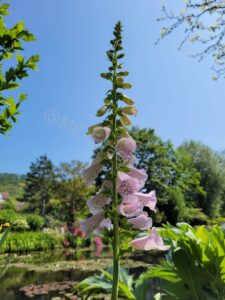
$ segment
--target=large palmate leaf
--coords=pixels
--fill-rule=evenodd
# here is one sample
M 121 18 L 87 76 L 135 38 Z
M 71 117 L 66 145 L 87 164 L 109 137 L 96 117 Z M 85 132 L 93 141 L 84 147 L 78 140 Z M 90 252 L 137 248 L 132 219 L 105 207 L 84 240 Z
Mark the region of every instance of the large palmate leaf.
M 176 228 L 167 224 L 160 234 L 172 244 L 171 252 L 167 256 L 167 261 L 160 266 L 153 267 L 139 277 L 137 284 L 139 284 L 145 279 L 157 277 L 163 279 L 160 288 L 163 293 L 157 295 L 158 299 L 197 300 L 225 300 L 225 233 L 222 227 L 216 226 L 210 229 L 203 226 L 196 229 L 185 223 L 180 223 Z

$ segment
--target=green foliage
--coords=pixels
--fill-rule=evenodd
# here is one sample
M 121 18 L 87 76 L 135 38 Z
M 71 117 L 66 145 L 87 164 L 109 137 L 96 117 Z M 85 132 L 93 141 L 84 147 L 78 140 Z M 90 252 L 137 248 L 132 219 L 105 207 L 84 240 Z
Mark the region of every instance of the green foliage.
M 9 4 L 1 4 L 0 7 L 0 134 L 4 134 L 11 129 L 12 123 L 17 121 L 17 116 L 19 113 L 19 108 L 22 103 L 26 98 L 26 94 L 20 94 L 17 100 L 12 97 L 4 96 L 3 93 L 7 92 L 20 86 L 20 81 L 24 78 L 29 76 L 28 73 L 29 70 L 37 70 L 37 63 L 39 59 L 39 55 L 33 55 L 27 59 L 19 53 L 24 50 L 23 48 L 23 43 L 25 42 L 34 41 L 35 39 L 34 35 L 29 32 L 25 27 L 23 21 L 19 22 L 10 28 L 7 28 L 5 24 L 5 16 L 9 14 L 8 7 L 9 9 Z M 9 63 L 9 59 L 16 60 L 16 65 L 8 67 Z
M 12 228 L 8 227 L 7 228 L 4 232 L 0 233 L 0 253 L 2 249 L 8 235 L 11 229 Z M 1 265 L 0 270 L 0 279 L 3 276 L 7 268 L 7 259 L 3 265 Z
M 147 192 L 156 189 L 158 201 L 157 206 L 158 210 L 154 222 L 159 224 L 167 221 L 172 224 L 176 224 L 176 222 L 182 220 L 195 222 L 195 220 L 199 215 L 199 211 L 195 202 L 196 197 L 204 197 L 205 193 L 200 183 L 201 175 L 192 163 L 192 157 L 183 149 L 176 150 L 171 142 L 163 142 L 159 137 L 155 135 L 154 130 L 150 129 L 140 129 L 134 126 L 130 132 L 130 133 L 137 142 L 137 149 L 136 154 L 138 162 L 137 163 L 137 167 L 146 169 L 148 174 L 148 179 L 145 186 Z M 204 214 L 202 214 L 202 220 L 204 220 Z
M 10 253 L 14 252 L 19 253 L 23 253 L 31 251 L 37 251 L 53 249 L 60 248 L 61 246 L 61 238 L 55 235 L 51 235 L 46 233 L 38 232 L 16 232 L 9 234 L 5 242 L 2 247 L 1 251 L 4 252 Z
M 64 237 L 64 246 L 66 247 L 70 247 L 74 248 L 81 249 L 84 247 L 86 247 L 90 246 L 91 242 L 91 240 L 90 238 L 86 239 L 83 237 L 82 237 L 70 232 L 67 232 Z
M 4 244 L 9 233 L 11 228 L 9 226 L 4 232 L 0 234 L 0 250 L 1 250 Z
M 45 220 L 42 216 L 35 214 L 27 214 L 25 215 L 26 219 L 26 220 L 31 230 L 35 231 L 43 229 L 43 228 L 45 224 Z
M 30 227 L 26 219 L 19 218 L 15 220 L 12 225 L 12 230 L 15 231 L 20 232 L 25 231 L 30 229 Z
M 0 224 L 8 223 L 13 224 L 14 222 L 18 217 L 18 215 L 14 212 L 16 211 L 11 210 L 7 210 L 3 209 L 5 210 L 0 210 Z
M 16 200 L 12 198 L 7 199 L 4 203 L 3 202 L 2 209 L 8 210 L 12 210 L 15 211 L 16 209 Z
M 31 229 L 29 230 L 39 230 L 43 228 L 45 224 L 45 222 L 44 218 L 38 215 L 34 214 L 19 214 L 12 210 L 8 210 L 4 209 L 0 211 L 0 224 L 9 223 L 13 226 L 12 227 L 13 231 L 18 231 Z
M 55 188 L 52 194 L 52 198 L 50 201 L 51 210 L 51 214 L 56 216 L 60 220 L 65 222 L 71 224 L 78 219 L 80 214 L 83 216 L 88 214 L 86 203 L 87 198 L 93 193 L 95 187 L 88 187 L 85 183 L 82 177 L 82 172 L 86 165 L 78 161 L 72 161 L 69 163 L 61 163 L 60 166 L 55 169 L 55 175 L 57 179 L 56 181 Z M 64 213 L 62 215 L 62 209 Z
M 225 232 L 223 228 L 219 226 L 215 226 L 208 230 L 205 226 L 201 226 L 196 229 L 185 223 L 178 223 L 177 228 L 169 225 L 165 226 L 165 229 L 161 230 L 161 236 L 170 241 L 172 248 L 165 262 L 160 266 L 152 267 L 145 273 L 140 276 L 138 283 L 139 283 L 148 278 L 153 278 L 157 277 L 163 279 L 163 282 L 161 288 L 163 292 L 160 299 L 167 299 L 188 300 L 192 299 L 201 300 L 207 299 L 208 300 L 224 300 L 225 290 Z
M 203 195 L 199 194 L 195 199 L 197 207 L 201 208 L 210 218 L 214 218 L 219 216 L 221 211 L 224 213 L 223 209 L 225 185 L 225 161 L 224 157 L 211 149 L 209 147 L 197 142 L 192 141 L 182 144 L 181 148 L 188 152 L 192 159 L 192 162 L 197 171 L 201 174 L 201 185 L 207 194 Z
M 110 268 L 106 270 L 108 271 L 101 271 L 101 275 L 94 275 L 85 279 L 75 286 L 73 291 L 77 293 L 82 297 L 85 299 L 91 299 L 96 295 L 103 293 L 101 294 L 111 294 L 112 290 L 113 272 L 112 268 Z M 125 269 L 121 268 L 120 267 L 119 280 L 119 285 L 118 283 L 119 291 L 119 296 L 124 299 L 136 300 L 134 299 L 136 299 L 132 292 L 133 278 L 129 275 Z
M 22 175 L 6 173 L 0 173 L 0 192 L 8 192 L 10 196 L 10 198 L 16 198 L 14 199 L 20 198 L 23 194 L 24 180 L 24 176 Z

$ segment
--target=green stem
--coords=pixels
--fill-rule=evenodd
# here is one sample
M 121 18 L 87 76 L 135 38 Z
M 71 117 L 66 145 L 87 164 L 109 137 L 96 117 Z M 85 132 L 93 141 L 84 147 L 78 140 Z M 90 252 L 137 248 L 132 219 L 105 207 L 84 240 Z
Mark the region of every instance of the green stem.
M 120 265 L 119 254 L 119 217 L 117 208 L 118 204 L 117 181 L 117 174 L 118 170 L 117 161 L 117 156 L 115 152 L 114 155 L 112 164 L 113 194 L 113 210 L 114 214 L 113 223 L 113 276 L 112 295 L 111 299 L 113 300 L 117 300 L 118 298 L 118 292 L 119 272 Z M 113 122 L 112 126 L 113 136 L 113 144 L 114 150 L 117 143 L 118 136 L 117 135 L 117 112 L 118 108 L 116 96 L 116 71 L 117 73 L 116 66 L 114 70 L 113 81 Z M 116 50 L 114 56 L 116 57 Z

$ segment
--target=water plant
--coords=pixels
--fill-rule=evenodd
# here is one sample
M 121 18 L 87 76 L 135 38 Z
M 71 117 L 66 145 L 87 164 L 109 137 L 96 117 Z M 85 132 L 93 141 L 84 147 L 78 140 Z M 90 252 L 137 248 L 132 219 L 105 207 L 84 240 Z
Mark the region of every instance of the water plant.
M 136 168 L 136 159 L 134 155 L 136 150 L 136 142 L 129 134 L 127 127 L 131 125 L 129 117 L 136 115 L 137 111 L 134 105 L 134 101 L 123 93 L 123 90 L 129 89 L 133 86 L 124 79 L 129 73 L 123 69 L 123 65 L 121 61 L 124 57 L 122 42 L 122 25 L 119 21 L 115 27 L 113 33 L 114 37 L 110 42 L 112 47 L 106 53 L 110 63 L 107 73 L 101 73 L 101 77 L 109 81 L 111 85 L 110 89 L 106 93 L 104 104 L 97 112 L 97 117 L 105 117 L 101 122 L 90 127 L 88 132 L 92 137 L 96 144 L 102 144 L 93 161 L 83 174 L 86 183 L 91 185 L 102 170 L 104 170 L 104 176 L 101 188 L 96 195 L 87 201 L 90 212 L 92 216 L 81 223 L 81 229 L 89 236 L 93 231 L 97 235 L 103 235 L 103 239 L 108 241 L 112 245 L 113 251 L 113 267 L 111 275 L 104 273 L 104 277 L 111 278 L 112 283 L 111 287 L 107 291 L 112 294 L 111 299 L 114 300 L 118 299 L 118 291 L 124 282 L 119 281 L 120 267 L 120 258 L 124 253 L 132 251 L 132 249 L 147 250 L 158 249 L 163 250 L 167 250 L 170 246 L 165 246 L 162 239 L 158 234 L 156 228 L 152 228 L 152 222 L 151 213 L 154 212 L 157 200 L 155 191 L 146 194 L 144 188 L 145 182 L 147 178 L 146 170 Z M 90 293 L 89 288 L 86 293 Z

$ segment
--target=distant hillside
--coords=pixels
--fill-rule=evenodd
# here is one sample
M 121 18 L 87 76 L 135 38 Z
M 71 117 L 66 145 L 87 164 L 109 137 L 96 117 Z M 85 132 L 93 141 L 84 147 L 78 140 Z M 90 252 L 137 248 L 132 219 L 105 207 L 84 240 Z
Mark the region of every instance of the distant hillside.
M 9 192 L 10 196 L 10 197 L 17 198 L 22 196 L 23 194 L 24 180 L 25 176 L 23 175 L 14 174 L 6 173 L 0 173 L 0 192 Z

